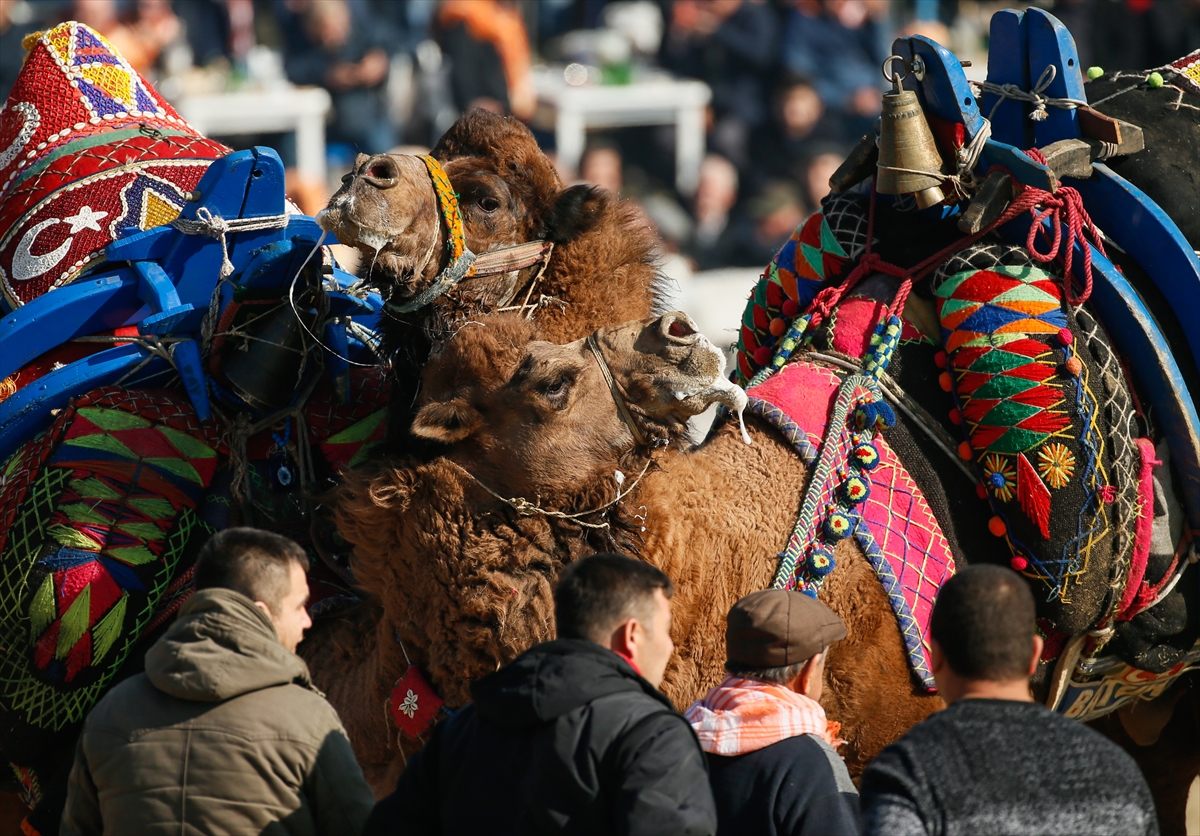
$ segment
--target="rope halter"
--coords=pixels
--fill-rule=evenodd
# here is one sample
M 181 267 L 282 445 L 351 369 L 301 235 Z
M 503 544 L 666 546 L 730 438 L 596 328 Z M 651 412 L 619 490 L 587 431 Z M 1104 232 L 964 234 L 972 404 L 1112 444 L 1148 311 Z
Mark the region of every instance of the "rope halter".
M 427 306 L 466 278 L 476 276 L 487 276 L 522 269 L 541 262 L 544 271 L 554 246 L 552 242 L 540 240 L 497 249 L 478 256 L 466 246 L 464 224 L 457 196 L 447 174 L 437 160 L 429 155 L 421 155 L 436 193 L 440 216 L 446 227 L 451 260 L 429 287 L 405 303 L 386 302 L 386 307 L 395 312 L 408 313 Z

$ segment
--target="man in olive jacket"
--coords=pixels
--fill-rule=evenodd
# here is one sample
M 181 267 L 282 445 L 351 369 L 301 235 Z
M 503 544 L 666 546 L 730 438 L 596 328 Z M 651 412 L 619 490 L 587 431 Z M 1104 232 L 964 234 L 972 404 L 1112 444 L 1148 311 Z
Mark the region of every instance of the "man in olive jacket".
M 308 595 L 305 553 L 289 539 L 253 529 L 228 529 L 209 540 L 197 560 L 196 593 L 182 606 L 177 621 L 146 655 L 145 671 L 116 686 L 89 714 L 78 744 L 61 830 L 62 834 L 359 834 L 374 802 L 337 714 L 312 684 L 307 666 L 293 651 L 311 622 L 304 607 Z

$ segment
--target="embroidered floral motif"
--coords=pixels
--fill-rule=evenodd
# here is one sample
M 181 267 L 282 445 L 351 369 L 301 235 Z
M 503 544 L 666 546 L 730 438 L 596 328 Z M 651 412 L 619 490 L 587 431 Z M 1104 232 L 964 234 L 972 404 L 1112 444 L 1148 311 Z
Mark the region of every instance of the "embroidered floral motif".
M 406 714 L 409 718 L 413 718 L 418 708 L 418 697 L 413 690 L 409 689 L 404 700 L 400 705 L 399 710 Z
M 1074 474 L 1075 458 L 1070 449 L 1061 443 L 1050 443 L 1041 448 L 1038 453 L 1038 473 L 1050 486 L 1056 489 L 1061 489 L 1068 483 Z
M 984 458 L 983 467 L 986 482 L 998 499 L 1005 502 L 1011 501 L 1016 484 L 1016 471 L 1010 462 L 1003 456 L 995 454 L 989 454 Z

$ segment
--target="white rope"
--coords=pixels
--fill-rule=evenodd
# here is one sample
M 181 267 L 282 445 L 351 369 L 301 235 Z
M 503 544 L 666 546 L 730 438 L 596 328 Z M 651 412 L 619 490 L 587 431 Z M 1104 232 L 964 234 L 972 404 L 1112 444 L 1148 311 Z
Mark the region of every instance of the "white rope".
M 208 311 L 201 325 L 202 351 L 208 353 L 220 308 L 221 286 L 235 270 L 229 256 L 227 235 L 234 232 L 267 230 L 285 228 L 288 222 L 288 214 L 229 219 L 214 215 L 207 207 L 198 207 L 195 219 L 176 218 L 170 225 L 187 235 L 205 235 L 219 240 L 222 250 L 222 261 L 217 280 L 210 297 Z
M 172 226 L 187 235 L 205 235 L 219 240 L 222 247 L 222 263 L 219 277 L 224 278 L 233 273 L 234 267 L 230 260 L 226 235 L 236 232 L 280 229 L 286 227 L 289 217 L 286 213 L 272 216 L 261 216 L 246 218 L 225 219 L 215 215 L 206 207 L 197 208 L 195 220 L 178 218 L 172 222 Z
M 604 511 L 618 503 L 632 492 L 646 474 L 654 460 L 653 456 L 648 456 L 646 463 L 639 474 L 627 488 L 623 487 L 623 480 L 618 480 L 618 491 L 614 499 L 600 506 L 573 514 L 551 509 L 545 509 L 540 506 L 540 496 L 537 502 L 530 502 L 523 497 L 505 497 L 488 486 L 464 467 L 449 459 L 445 460 L 462 472 L 493 497 L 510 506 L 521 516 L 531 516 L 535 514 L 566 520 L 590 529 L 610 529 L 610 522 L 594 523 L 586 522 L 580 518 Z
M 1046 67 L 1031 91 L 1026 91 L 1015 84 L 996 84 L 988 81 L 970 82 L 983 91 L 997 95 L 998 99 L 988 116 L 989 120 L 994 117 L 995 111 L 1004 100 L 1011 99 L 1027 102 L 1034 104 L 1034 109 L 1028 117 L 1033 121 L 1044 121 L 1047 117 L 1046 105 L 1066 109 L 1088 106 L 1087 100 L 1043 96 L 1042 94 L 1053 82 L 1057 74 L 1056 66 L 1051 64 Z

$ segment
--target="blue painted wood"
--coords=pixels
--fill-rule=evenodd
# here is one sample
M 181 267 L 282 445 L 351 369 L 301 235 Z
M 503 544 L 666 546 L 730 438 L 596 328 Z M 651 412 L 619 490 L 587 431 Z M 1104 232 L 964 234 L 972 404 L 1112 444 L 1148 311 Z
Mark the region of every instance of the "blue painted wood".
M 139 280 L 132 269 L 120 268 L 95 277 L 85 278 L 41 296 L 12 312 L 0 318 L 0 379 L 6 377 L 48 351 L 71 339 L 128 325 L 137 311 L 143 307 L 138 297 Z
M 1101 163 L 1094 163 L 1094 176 L 1086 181 L 1069 179 L 1065 182 L 1080 191 L 1089 214 L 1099 227 L 1146 270 L 1181 321 L 1194 360 L 1200 368 L 1200 260 L 1171 218 L 1142 191 Z
M 170 226 L 160 226 L 144 231 L 138 230 L 134 227 L 127 227 L 125 236 L 110 243 L 105 250 L 105 256 L 109 262 L 144 260 L 155 260 L 165 257 L 174 245 L 178 231 Z
M 188 340 L 174 344 L 171 353 L 174 366 L 180 377 L 186 391 L 199 419 L 204 422 L 212 418 L 208 395 L 208 382 L 203 366 L 200 348 L 195 340 Z
M 179 333 L 199 333 L 207 308 L 198 309 L 190 304 L 185 304 L 148 316 L 138 324 L 139 333 L 148 336 L 154 335 L 163 336 Z
M 219 240 L 203 235 L 180 235 L 175 236 L 171 251 L 159 260 L 166 272 L 172 276 L 182 301 L 198 307 L 207 307 L 213 290 L 218 280 L 222 257 L 222 250 Z M 208 167 L 197 188 L 201 197 L 196 203 L 188 203 L 181 214 L 184 219 L 195 220 L 198 209 L 205 208 L 216 216 L 227 218 L 241 217 L 250 178 L 258 158 L 252 150 L 232 154 L 215 161 Z M 238 235 L 226 237 L 233 244 Z
M 156 313 L 180 306 L 179 296 L 174 285 L 161 266 L 151 261 L 138 261 L 131 264 L 139 278 L 139 297 Z
M 1055 187 L 1056 179 L 1048 167 L 1033 160 L 1019 149 L 990 138 L 985 144 L 981 159 L 984 170 L 992 166 L 1004 167 L 1017 181 L 1049 192 Z
M 1046 66 L 1055 66 L 1057 75 L 1042 94 L 1057 98 L 1070 98 L 1086 100 L 1077 50 L 1072 36 L 1059 20 L 1043 10 L 1033 7 L 1026 12 L 1025 21 L 1028 55 L 1028 76 L 1030 85 L 1036 85 Z M 1076 139 L 1080 136 L 1075 110 L 1048 106 L 1046 120 L 1034 123 L 1036 145 L 1041 147 L 1063 139 Z
M 987 80 L 995 84 L 1014 84 L 1022 90 L 1029 89 L 1027 52 L 1023 12 L 1009 9 L 996 12 L 991 19 Z M 984 93 L 981 112 L 992 121 L 992 137 L 1003 143 L 1020 148 L 1027 148 L 1033 146 L 1033 129 L 1027 117 L 1028 110 L 1019 100 L 1003 99 L 992 93 Z
M 1200 417 L 1197 413 L 1195 393 L 1190 393 L 1172 352 L 1151 312 L 1135 289 L 1106 257 L 1092 250 L 1093 290 L 1090 302 L 1104 323 L 1117 348 L 1128 360 L 1154 409 L 1154 416 L 1170 446 L 1173 461 L 1180 477 L 1184 505 L 1192 526 L 1200 526 Z M 1027 214 L 999 228 L 1000 233 L 1012 243 L 1024 246 L 1032 218 Z M 1073 264 L 1082 269 L 1082 251 L 1077 243 Z
M 250 171 L 244 199 L 239 207 L 237 215 L 224 215 L 228 217 L 252 218 L 259 217 L 276 217 L 285 213 L 285 198 L 284 167 L 277 153 L 272 149 L 260 146 L 253 149 L 250 153 L 254 154 L 254 164 Z M 255 250 L 285 240 L 287 228 L 282 228 L 239 232 L 228 235 L 228 240 L 231 262 L 235 265 L 246 263 Z M 307 224 L 300 223 L 300 228 L 308 228 Z
M 142 347 L 131 344 L 105 350 L 55 370 L 19 390 L 0 403 L 0 460 L 5 459 L 51 423 L 53 410 L 65 408 L 73 398 L 98 386 L 113 384 L 120 380 L 148 357 L 149 353 Z M 150 362 L 166 366 L 165 361 L 155 359 Z
M 926 112 L 944 121 L 964 124 L 968 141 L 982 128 L 983 122 L 973 90 L 968 83 L 959 60 L 946 48 L 924 36 L 896 39 L 892 51 L 910 61 L 918 56 L 926 67 L 925 78 L 919 82 L 911 73 L 904 81 L 904 87 L 918 92 Z

